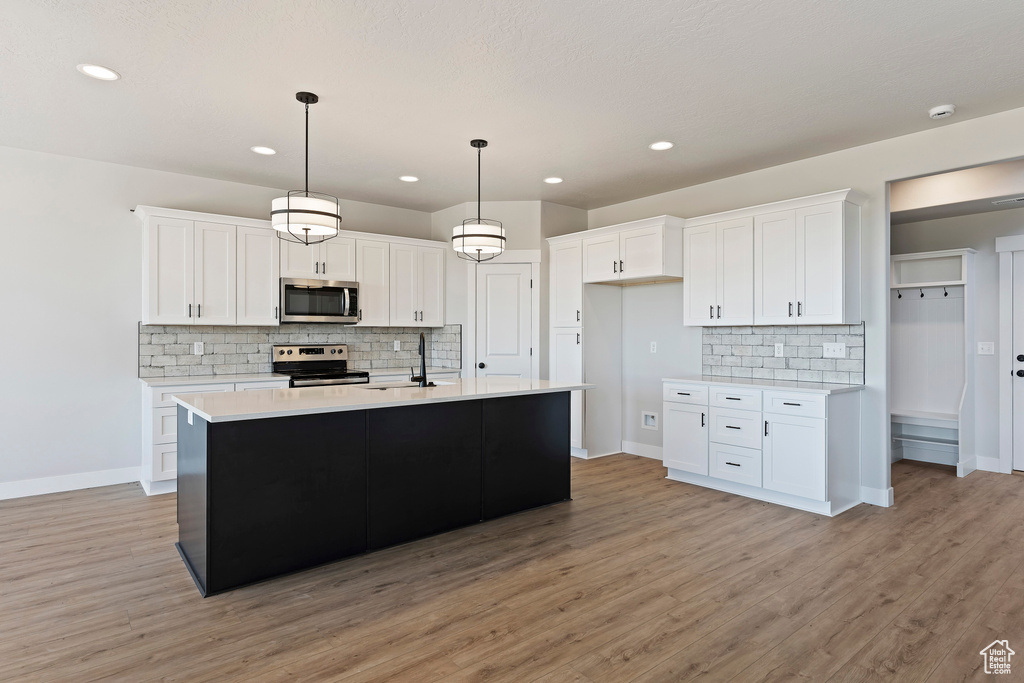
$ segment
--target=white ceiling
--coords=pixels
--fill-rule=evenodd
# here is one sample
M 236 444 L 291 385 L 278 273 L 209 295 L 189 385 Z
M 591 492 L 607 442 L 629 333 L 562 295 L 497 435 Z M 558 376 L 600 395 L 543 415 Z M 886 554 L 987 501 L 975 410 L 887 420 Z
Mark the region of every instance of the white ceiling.
M 297 90 L 312 90 L 322 98 L 311 110 L 311 188 L 352 199 L 432 211 L 475 198 L 475 153 L 467 141 L 480 136 L 492 143 L 483 153 L 485 200 L 545 200 L 592 208 L 1024 105 L 1023 4 L 1020 0 L 827 0 L 561 0 L 292 1 L 270 0 L 4 0 L 0 35 L 0 144 L 280 188 L 302 187 L 302 106 L 293 99 Z M 119 70 L 123 80 L 108 84 L 83 77 L 74 68 L 85 61 Z M 955 102 L 958 114 L 942 124 L 926 117 L 929 106 Z M 651 152 L 647 144 L 663 138 L 677 143 L 669 152 Z M 248 151 L 253 144 L 275 147 L 278 155 L 263 158 Z M 561 186 L 542 183 L 550 174 L 566 178 Z M 397 181 L 405 173 L 421 177 L 415 185 Z

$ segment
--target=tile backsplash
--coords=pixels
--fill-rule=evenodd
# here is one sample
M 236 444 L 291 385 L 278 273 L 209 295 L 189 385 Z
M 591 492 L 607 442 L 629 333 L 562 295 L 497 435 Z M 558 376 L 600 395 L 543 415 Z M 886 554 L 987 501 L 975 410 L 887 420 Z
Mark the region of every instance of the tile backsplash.
M 702 337 L 702 363 L 704 375 L 746 378 L 853 384 L 862 384 L 864 380 L 864 323 L 856 325 L 800 326 L 766 326 L 704 327 Z M 842 342 L 846 344 L 846 359 L 823 358 L 823 343 Z M 776 343 L 784 344 L 783 358 L 774 357 Z
M 425 333 L 429 365 L 434 367 L 461 368 L 461 324 L 434 328 L 354 327 L 331 324 L 289 324 L 276 327 L 213 326 L 169 326 L 139 325 L 139 376 L 144 378 L 161 377 L 178 377 L 246 373 L 271 372 L 271 347 L 276 344 L 334 343 L 349 345 L 349 369 L 363 370 L 393 368 L 406 370 L 419 362 L 417 350 L 420 332 Z M 192 355 L 193 342 L 204 342 L 204 355 Z M 394 351 L 394 340 L 400 341 L 400 351 Z

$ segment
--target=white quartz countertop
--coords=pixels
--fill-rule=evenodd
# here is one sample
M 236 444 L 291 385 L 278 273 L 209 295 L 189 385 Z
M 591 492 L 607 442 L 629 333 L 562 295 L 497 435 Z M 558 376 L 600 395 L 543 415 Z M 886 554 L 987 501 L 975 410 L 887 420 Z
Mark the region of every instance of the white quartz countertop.
M 148 378 L 139 378 L 145 386 L 154 387 L 202 385 L 207 384 L 244 383 L 279 380 L 289 380 L 289 375 L 275 373 L 254 373 L 250 374 L 230 374 Z M 410 376 L 409 368 L 401 367 L 377 369 L 368 370 L 371 380 L 378 376 Z M 427 367 L 428 379 L 435 375 L 460 373 L 462 369 L 454 368 Z
M 799 382 L 793 381 L 707 376 L 683 376 L 675 378 L 663 378 L 663 382 L 680 382 L 760 389 L 778 389 L 823 394 L 836 394 L 864 390 L 864 384 L 856 384 L 852 385 L 812 382 Z
M 179 395 L 174 397 L 175 401 L 209 422 L 222 422 L 416 405 L 429 403 L 503 397 L 530 394 L 551 393 L 592 388 L 593 385 L 501 377 L 457 379 L 431 388 L 409 387 L 394 387 L 375 389 L 370 385 L 350 385 L 254 390 L 253 391 Z
M 213 384 L 245 383 L 266 381 L 283 380 L 288 381 L 289 375 L 273 373 L 255 373 L 251 374 L 230 374 L 176 377 L 139 378 L 144 385 L 151 387 L 182 386 Z

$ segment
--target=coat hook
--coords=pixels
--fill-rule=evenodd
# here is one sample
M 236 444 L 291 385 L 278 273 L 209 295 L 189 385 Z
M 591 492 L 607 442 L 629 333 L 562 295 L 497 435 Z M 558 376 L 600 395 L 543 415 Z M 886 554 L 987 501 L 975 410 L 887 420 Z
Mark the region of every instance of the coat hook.
M 944 297 L 948 297 L 948 290 L 947 292 L 946 287 L 943 287 L 944 293 Z
M 924 296 L 923 289 L 920 289 L 920 298 L 924 298 Z
M 902 294 L 900 290 L 899 289 L 897 290 L 898 294 L 898 299 L 902 299 Z

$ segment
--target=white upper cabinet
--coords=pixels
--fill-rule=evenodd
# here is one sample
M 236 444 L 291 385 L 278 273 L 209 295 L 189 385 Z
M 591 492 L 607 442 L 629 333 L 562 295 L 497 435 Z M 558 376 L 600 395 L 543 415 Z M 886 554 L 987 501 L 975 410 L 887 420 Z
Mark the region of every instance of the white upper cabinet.
M 583 282 L 587 283 L 602 282 L 618 279 L 619 243 L 619 234 L 605 234 L 600 236 L 584 238 L 582 242 L 583 264 Z
M 357 239 L 356 244 L 356 268 L 355 279 L 358 283 L 358 308 L 359 326 L 390 326 L 390 244 L 385 242 Z
M 236 226 L 203 222 L 195 222 L 194 234 L 195 301 L 196 306 L 193 324 L 202 325 L 234 325 L 236 321 Z
M 753 320 L 753 223 L 751 218 L 743 218 L 684 229 L 684 324 L 694 326 L 751 325 Z
M 682 256 L 682 219 L 670 216 L 662 216 L 654 218 L 588 231 L 582 239 L 584 283 L 625 284 L 679 280 L 683 277 Z
M 582 240 L 573 241 L 552 245 L 550 249 L 550 266 L 549 275 L 552 292 L 551 327 L 582 327 Z
M 153 217 L 147 221 L 144 245 L 144 259 L 147 269 L 143 282 L 144 291 L 142 323 L 147 324 L 191 324 L 194 300 L 194 221 L 173 218 Z
M 836 324 L 860 322 L 860 250 L 859 207 L 844 201 L 836 201 L 755 217 L 755 307 L 754 324 Z
M 755 217 L 754 242 L 755 295 L 754 304 L 754 320 L 757 325 L 795 324 L 797 299 L 796 290 L 796 240 L 795 211 L 784 211 Z
M 322 279 L 341 281 L 355 281 L 356 268 L 355 239 L 339 236 L 321 243 L 306 246 L 284 240 L 284 247 L 281 251 L 281 276 L 291 278 Z
M 238 226 L 236 234 L 237 260 L 236 321 L 238 325 L 277 325 L 279 321 L 279 254 L 281 242 L 273 230 Z
M 314 279 L 321 278 L 320 269 L 320 254 L 319 245 L 307 245 L 294 243 L 283 239 L 280 250 L 280 277 Z
M 338 236 L 320 244 L 320 277 L 330 280 L 341 281 L 356 281 L 356 239 Z
M 390 247 L 390 325 L 413 327 L 438 327 L 444 324 L 445 249 L 393 243 Z

